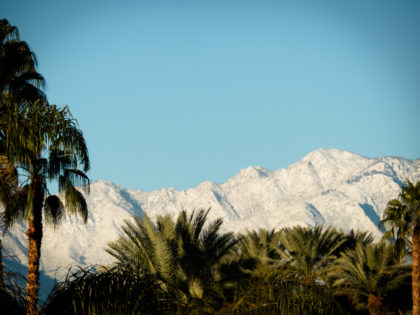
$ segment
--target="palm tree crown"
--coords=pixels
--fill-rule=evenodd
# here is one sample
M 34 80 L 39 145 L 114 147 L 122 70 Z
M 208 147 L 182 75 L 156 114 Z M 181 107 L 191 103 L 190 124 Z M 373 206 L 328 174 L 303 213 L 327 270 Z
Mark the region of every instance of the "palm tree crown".
M 229 286 L 230 281 L 235 275 L 234 271 L 238 272 L 233 261 L 229 257 L 230 251 L 237 241 L 231 233 L 220 234 L 219 231 L 223 221 L 219 219 L 210 223 L 204 229 L 208 211 L 201 210 L 188 216 L 185 211 L 181 211 L 175 222 L 170 215 L 158 216 L 155 225 L 145 213 L 142 219 L 134 216 L 133 221 L 126 221 L 123 228 L 124 236 L 109 244 L 108 253 L 117 258 L 117 264 L 122 267 L 129 267 L 140 272 L 146 271 L 155 275 L 167 290 L 173 290 L 178 297 L 180 303 L 187 307 L 196 307 L 204 312 L 208 312 L 220 307 L 225 293 Z
M 281 257 L 276 250 L 279 242 L 279 234 L 273 230 L 258 229 L 260 230 L 247 231 L 245 234 L 239 234 L 239 240 L 238 247 L 239 255 L 243 261 L 249 260 L 253 262 L 252 266 L 252 275 L 259 277 L 266 277 L 277 271 L 279 261 Z
M 33 101 L 37 99 L 47 99 L 42 89 L 45 85 L 45 79 L 36 71 L 37 61 L 35 54 L 30 49 L 27 43 L 20 40 L 17 27 L 10 25 L 6 19 L 0 19 L 0 85 L 1 97 L 13 97 L 18 103 L 22 99 Z
M 280 232 L 279 238 L 280 242 L 278 251 L 286 264 L 301 276 L 303 280 L 309 283 L 319 279 L 324 269 L 332 259 L 336 257 L 335 254 L 340 247 L 345 241 L 340 233 L 331 227 L 324 229 L 323 226 L 315 226 L 314 228 L 297 226 L 293 228 L 283 228 Z
M 398 287 L 408 279 L 410 274 L 410 266 L 399 264 L 395 264 L 393 255 L 394 255 L 392 247 L 384 244 L 372 244 L 364 245 L 360 243 L 353 249 L 348 249 L 341 253 L 341 257 L 334 262 L 330 267 L 328 273 L 329 277 L 334 279 L 333 285 L 345 291 L 363 296 L 368 299 L 366 303 L 371 314 L 379 314 L 381 310 L 384 300 L 388 293 Z
M 87 148 L 82 134 L 67 107 L 59 108 L 42 100 L 32 103 L 23 102 L 19 107 L 9 111 L 3 130 L 6 137 L 0 140 L 0 149 L 3 155 L 4 163 L 8 168 L 3 167 L 3 175 L 8 171 L 10 180 L 5 176 L 1 176 L 3 180 L 9 182 L 9 197 L 25 191 L 26 194 L 34 193 L 31 183 L 37 182 L 44 193 L 48 193 L 47 181 L 58 180 L 58 193 L 63 193 L 67 210 L 80 214 L 87 221 L 87 210 L 81 194 L 75 189 L 74 185 L 81 185 L 88 189 L 89 180 L 84 172 L 88 171 L 90 166 Z M 50 196 L 46 199 L 45 208 L 45 214 L 54 221 L 62 215 L 64 208 L 57 197 Z M 20 212 L 6 211 L 6 219 L 10 220 L 19 219 Z M 27 216 L 31 216 L 32 207 L 27 203 L 25 211 Z M 2 202 L 9 204 L 5 194 Z M 17 186 L 18 177 L 23 181 Z M 20 172 L 20 177 L 16 176 L 18 168 Z M 16 198 L 10 201 L 17 202 Z M 77 169 L 81 166 L 82 170 Z
M 420 315 L 420 181 L 414 185 L 407 179 L 407 185 L 402 187 L 398 199 L 390 200 L 385 210 L 381 224 L 384 224 L 388 229 L 384 236 L 386 238 L 390 238 L 395 240 L 397 251 L 399 258 L 410 252 L 411 246 L 412 258 L 412 288 L 413 310 L 413 315 Z

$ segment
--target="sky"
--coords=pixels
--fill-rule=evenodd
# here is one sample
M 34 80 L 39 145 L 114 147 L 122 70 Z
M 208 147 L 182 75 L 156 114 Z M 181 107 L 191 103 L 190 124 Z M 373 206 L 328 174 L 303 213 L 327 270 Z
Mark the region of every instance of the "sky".
M 318 148 L 337 148 L 370 157 L 399 156 L 411 159 L 420 158 L 420 2 L 416 0 L 395 1 L 383 0 L 325 1 L 213 0 L 61 1 L 5 0 L 0 3 L 1 17 L 18 27 L 22 40 L 26 41 L 35 53 L 39 63 L 38 71 L 45 77 L 47 84 L 46 92 L 50 103 L 69 106 L 87 141 L 92 167 L 88 175 L 93 180 L 109 180 L 128 188 L 150 191 L 164 188 L 189 189 L 206 180 L 222 183 L 248 166 L 261 166 L 273 170 L 287 167 Z

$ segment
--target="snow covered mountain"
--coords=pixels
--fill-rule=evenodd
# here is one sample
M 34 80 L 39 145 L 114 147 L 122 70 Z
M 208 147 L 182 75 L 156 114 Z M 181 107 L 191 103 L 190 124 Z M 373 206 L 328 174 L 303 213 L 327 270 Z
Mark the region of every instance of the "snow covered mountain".
M 222 185 L 207 180 L 196 187 L 183 191 L 178 191 L 172 188 L 150 192 L 130 190 L 108 181 L 97 181 L 92 184 L 87 200 L 90 212 L 88 221 L 85 226 L 80 218 L 68 216 L 58 227 L 45 226 L 42 247 L 41 269 L 44 275 L 54 279 L 63 277 L 71 265 L 91 265 L 112 263 L 112 258 L 104 250 L 108 242 L 116 239 L 121 233 L 120 225 L 134 214 L 141 216 L 144 211 L 153 218 L 160 214 L 170 213 L 175 216 L 180 209 L 193 210 L 211 207 L 210 219 L 223 218 L 225 231 L 243 231 L 247 229 L 268 228 L 277 228 L 299 224 L 311 226 L 318 224 L 332 225 L 343 230 L 358 229 L 370 231 L 378 238 L 381 234 L 377 226 L 387 202 L 398 195 L 401 185 L 405 183 L 407 178 L 414 182 L 420 181 L 420 159 L 414 160 L 392 157 L 369 158 L 345 151 L 334 149 L 320 149 L 309 154 L 300 161 L 284 169 L 273 171 L 260 167 L 248 167 Z M 4 255 L 10 257 L 6 262 L 17 268 L 27 263 L 27 241 L 24 235 L 26 228 L 24 224 L 14 226 L 3 238 Z M 50 284 L 43 280 L 42 288 L 44 292 Z

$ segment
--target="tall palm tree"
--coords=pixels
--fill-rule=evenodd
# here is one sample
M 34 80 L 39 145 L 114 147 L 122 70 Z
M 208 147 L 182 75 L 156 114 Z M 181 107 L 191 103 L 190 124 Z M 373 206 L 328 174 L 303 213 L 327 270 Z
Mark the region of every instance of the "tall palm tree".
M 117 265 L 124 267 L 129 267 L 136 271 L 141 272 L 145 270 L 157 277 L 165 289 L 175 293 L 182 308 L 203 313 L 210 313 L 221 307 L 226 293 L 232 285 L 233 277 L 238 274 L 239 270 L 230 256 L 230 251 L 237 241 L 232 233 L 219 234 L 222 223 L 221 219 L 211 222 L 204 229 L 208 211 L 201 210 L 188 216 L 185 211 L 181 211 L 175 221 L 168 215 L 158 217 L 155 224 L 143 213 L 143 219 L 134 216 L 132 221 L 125 221 L 123 228 L 124 236 L 109 244 L 107 252 L 117 259 Z
M 63 196 L 67 210 L 71 213 L 80 214 L 84 221 L 87 222 L 87 205 L 82 193 L 76 189 L 74 185 L 82 185 L 87 187 L 89 180 L 85 173 L 89 168 L 89 161 L 87 148 L 83 135 L 72 116 L 67 107 L 59 108 L 54 105 L 49 105 L 45 100 L 38 100 L 34 102 L 23 102 L 7 111 L 7 115 L 3 115 L 1 128 L 5 136 L 0 139 L 0 154 L 6 157 L 15 168 L 21 170 L 19 178 L 23 181 L 18 185 L 24 191 L 26 198 L 26 208 L 23 214 L 28 224 L 26 235 L 29 241 L 28 256 L 27 297 L 27 313 L 35 315 L 39 289 L 39 265 L 41 253 L 43 214 L 47 220 L 54 224 L 58 223 L 63 216 L 65 210 L 64 205 L 58 196 L 49 194 L 47 183 L 54 180 L 58 181 L 58 191 Z M 6 212 L 6 218 L 12 221 L 20 218 L 22 211 Z M 83 170 L 78 170 L 80 165 Z
M 385 234 L 386 237 L 392 236 L 395 237 L 397 247 L 400 253 L 410 245 L 410 238 L 411 236 L 412 258 L 412 288 L 413 310 L 413 315 L 420 315 L 420 181 L 414 185 L 407 179 L 407 186 L 402 186 L 398 199 L 389 201 L 384 213 L 381 223 L 390 229 Z
M 45 79 L 36 71 L 37 61 L 35 54 L 31 51 L 27 43 L 20 40 L 19 32 L 16 26 L 11 26 L 6 19 L 0 19 L 0 126 L 0 139 L 6 136 L 4 133 L 6 121 L 7 111 L 12 107 L 24 100 L 29 101 L 34 101 L 39 98 L 46 99 L 43 89 L 45 85 Z M 0 162 L 1 176 L 0 180 L 1 200 L 6 201 L 3 205 L 8 205 L 6 213 L 10 212 L 14 202 L 10 197 L 14 195 L 16 189 L 11 186 L 17 182 L 10 178 L 11 173 L 5 175 L 5 172 L 10 171 L 10 166 L 7 159 L 2 155 Z M 2 245 L 0 240 L 0 286 L 3 278 L 2 274 Z M 11 193 L 11 195 L 6 200 L 6 196 Z M 3 228 L 8 228 L 7 223 Z
M 409 265 L 395 264 L 393 257 L 394 253 L 392 247 L 384 244 L 375 244 L 363 245 L 359 243 L 354 249 L 349 249 L 341 253 L 341 257 L 334 262 L 328 269 L 328 275 L 333 281 L 333 285 L 341 291 L 351 293 L 357 296 L 364 296 L 367 300 L 367 307 L 371 315 L 380 314 L 384 304 L 384 300 L 391 291 L 396 289 L 409 279 L 410 269 Z
M 10 25 L 6 19 L 0 19 L 0 86 L 1 98 L 5 97 L 12 98 L 19 103 L 21 99 L 32 101 L 39 99 L 47 99 L 42 89 L 45 85 L 45 79 L 36 71 L 37 61 L 35 54 L 31 50 L 26 42 L 20 40 L 19 33 L 17 27 Z

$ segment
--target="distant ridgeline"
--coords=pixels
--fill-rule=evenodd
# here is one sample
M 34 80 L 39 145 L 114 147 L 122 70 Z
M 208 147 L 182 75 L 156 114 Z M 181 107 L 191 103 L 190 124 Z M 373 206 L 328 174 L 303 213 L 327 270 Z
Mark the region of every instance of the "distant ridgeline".
M 104 250 L 108 242 L 115 240 L 121 235 L 121 225 L 134 214 L 141 216 L 144 211 L 154 220 L 157 215 L 169 213 L 175 216 L 182 208 L 188 211 L 211 208 L 208 219 L 224 218 L 222 230 L 235 232 L 261 228 L 272 229 L 293 225 L 314 226 L 318 224 L 330 225 L 342 230 L 358 229 L 372 232 L 376 239 L 382 235 L 377 226 L 388 201 L 397 197 L 401 186 L 407 178 L 413 182 L 420 181 L 420 160 L 411 160 L 393 157 L 369 158 L 348 152 L 334 149 L 320 149 L 309 154 L 300 161 L 284 169 L 272 171 L 259 167 L 248 167 L 221 185 L 207 181 L 194 188 L 183 191 L 178 191 L 172 188 L 150 192 L 130 190 L 113 183 L 105 181 L 97 181 L 92 184 L 87 200 L 89 209 L 89 217 L 87 225 L 81 224 L 81 218 L 69 216 L 55 231 L 53 227 L 46 226 L 42 246 L 41 270 L 44 276 L 61 279 L 67 272 L 70 265 L 84 266 L 110 263 L 114 260 Z M 5 235 L 4 246 L 4 256 L 13 257 L 14 263 L 26 265 L 27 257 L 27 240 L 24 234 L 26 228 L 22 225 L 18 225 Z M 45 283 L 41 288 L 45 293 L 50 289 Z

